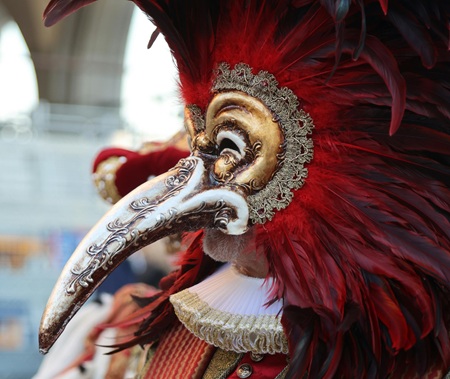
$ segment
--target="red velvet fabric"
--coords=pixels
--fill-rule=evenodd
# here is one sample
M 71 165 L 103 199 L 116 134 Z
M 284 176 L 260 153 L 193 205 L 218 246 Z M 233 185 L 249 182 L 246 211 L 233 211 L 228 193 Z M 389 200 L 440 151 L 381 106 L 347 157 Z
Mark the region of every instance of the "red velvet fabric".
M 102 161 L 114 156 L 120 157 L 124 157 L 128 160 L 117 170 L 115 182 L 118 193 L 122 196 L 124 196 L 137 187 L 148 180 L 151 175 L 157 176 L 165 172 L 174 166 L 181 159 L 189 155 L 188 151 L 181 150 L 175 147 L 168 147 L 168 148 L 143 154 L 124 149 L 114 148 L 109 148 L 100 152 L 94 162 L 93 168 L 94 172 Z

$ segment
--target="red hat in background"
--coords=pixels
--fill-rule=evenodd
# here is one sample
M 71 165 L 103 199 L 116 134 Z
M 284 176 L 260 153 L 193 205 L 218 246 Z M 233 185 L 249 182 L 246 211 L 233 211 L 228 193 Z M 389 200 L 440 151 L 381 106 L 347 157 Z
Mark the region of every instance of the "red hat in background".
M 179 133 L 175 137 L 168 141 L 163 143 L 146 143 L 137 151 L 112 147 L 106 148 L 99 152 L 94 161 L 93 166 L 93 179 L 98 192 L 106 201 L 113 204 L 153 176 L 157 176 L 167 171 L 174 166 L 181 159 L 189 155 L 189 151 L 184 133 Z

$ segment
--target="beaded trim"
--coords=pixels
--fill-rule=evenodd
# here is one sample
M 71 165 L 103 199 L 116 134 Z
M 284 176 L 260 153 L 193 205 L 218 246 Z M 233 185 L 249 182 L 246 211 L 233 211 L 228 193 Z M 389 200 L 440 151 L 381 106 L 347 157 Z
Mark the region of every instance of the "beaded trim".
M 279 317 L 271 315 L 248 315 L 234 314 L 222 311 L 212 308 L 195 293 L 192 293 L 187 289 L 170 296 L 170 301 L 174 307 L 175 312 L 178 318 L 188 330 L 201 339 L 219 348 L 239 353 L 252 352 L 259 354 L 263 354 L 288 353 L 288 344 Z
M 309 114 L 299 108 L 299 100 L 292 90 L 286 87 L 279 87 L 278 82 L 273 75 L 263 70 L 254 76 L 251 67 L 243 63 L 236 64 L 232 70 L 228 63 L 220 63 L 216 71 L 216 78 L 212 88 L 214 92 L 233 90 L 241 91 L 260 100 L 270 109 L 274 116 L 274 121 L 278 122 L 282 129 L 284 136 L 284 155 L 280 157 L 280 166 L 268 184 L 261 190 L 255 194 L 248 197 L 248 202 L 250 210 L 250 218 L 252 222 L 262 224 L 273 218 L 275 210 L 285 209 L 293 199 L 293 190 L 297 190 L 303 186 L 308 173 L 305 163 L 309 163 L 313 157 L 313 142 L 309 136 L 315 126 Z

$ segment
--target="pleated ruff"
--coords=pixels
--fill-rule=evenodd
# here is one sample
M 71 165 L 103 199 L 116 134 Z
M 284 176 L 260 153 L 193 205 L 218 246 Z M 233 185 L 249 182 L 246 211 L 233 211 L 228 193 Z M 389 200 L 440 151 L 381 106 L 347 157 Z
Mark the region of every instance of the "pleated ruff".
M 262 354 L 288 353 L 288 344 L 280 321 L 282 306 L 281 300 L 266 307 L 268 290 L 272 284 L 270 280 L 248 277 L 241 274 L 231 265 L 227 265 L 199 284 L 171 296 L 170 300 L 180 321 L 196 336 L 215 346 L 223 349 L 240 353 L 251 352 Z

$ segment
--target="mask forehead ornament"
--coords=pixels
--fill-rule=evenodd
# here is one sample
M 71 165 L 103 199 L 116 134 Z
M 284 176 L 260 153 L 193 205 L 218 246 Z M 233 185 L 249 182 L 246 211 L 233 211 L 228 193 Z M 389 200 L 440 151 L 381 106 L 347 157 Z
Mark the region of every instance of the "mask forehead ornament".
M 273 218 L 275 211 L 286 208 L 291 202 L 294 196 L 293 191 L 302 187 L 308 174 L 305 164 L 310 162 L 313 157 L 313 143 L 310 135 L 314 126 L 311 117 L 303 109 L 299 109 L 299 100 L 292 90 L 286 87 L 280 87 L 275 77 L 265 70 L 253 75 L 251 67 L 243 63 L 238 64 L 232 69 L 228 63 L 220 63 L 215 73 L 215 80 L 212 87 L 213 97 L 204 115 L 196 105 L 187 105 L 186 110 L 186 125 L 192 139 L 193 152 L 212 154 L 216 153 L 219 157 L 214 166 L 213 174 L 217 181 L 227 184 L 245 193 L 247 197 L 250 222 L 254 224 L 262 224 Z M 227 148 L 223 142 L 228 139 L 232 140 L 235 149 Z

